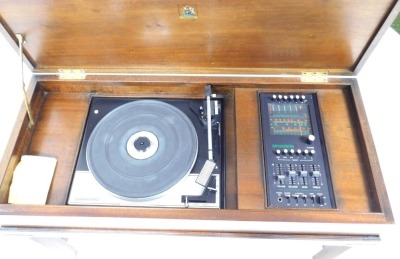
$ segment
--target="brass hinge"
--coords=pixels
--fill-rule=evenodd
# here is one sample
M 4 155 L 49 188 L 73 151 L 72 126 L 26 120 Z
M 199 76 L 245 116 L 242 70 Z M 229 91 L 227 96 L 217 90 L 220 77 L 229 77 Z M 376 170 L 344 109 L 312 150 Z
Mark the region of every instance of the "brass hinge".
M 59 69 L 59 79 L 62 80 L 83 80 L 86 78 L 86 74 L 84 70 L 82 69 Z
M 328 72 L 313 72 L 303 71 L 301 77 L 301 82 L 310 83 L 321 83 L 328 82 Z

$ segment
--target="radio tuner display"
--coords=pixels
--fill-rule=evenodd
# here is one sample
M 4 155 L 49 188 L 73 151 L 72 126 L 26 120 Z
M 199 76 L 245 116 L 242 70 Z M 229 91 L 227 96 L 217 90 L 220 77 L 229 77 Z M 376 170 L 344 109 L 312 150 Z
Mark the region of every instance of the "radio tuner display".
M 259 92 L 263 152 L 265 176 L 265 207 L 277 208 L 320 209 L 332 209 L 336 208 L 328 160 L 317 97 L 317 93 L 306 93 L 302 94 L 294 93 L 273 93 Z
M 309 108 L 307 104 L 301 103 L 268 103 L 268 109 L 270 126 L 270 130 L 272 135 L 290 135 L 307 136 L 312 134 L 312 129 L 310 119 Z

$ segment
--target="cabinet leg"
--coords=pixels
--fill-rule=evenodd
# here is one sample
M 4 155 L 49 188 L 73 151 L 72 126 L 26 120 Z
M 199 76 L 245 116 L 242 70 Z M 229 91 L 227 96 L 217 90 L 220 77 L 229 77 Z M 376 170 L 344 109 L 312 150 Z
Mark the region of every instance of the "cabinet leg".
M 57 256 L 58 258 L 67 259 L 75 259 L 77 256 L 77 251 L 68 243 L 68 239 L 63 238 L 49 237 L 32 237 L 31 240 L 32 240 L 44 247 L 49 254 Z
M 331 259 L 335 258 L 346 251 L 352 247 L 349 246 L 323 246 L 321 251 L 317 253 L 317 254 L 313 256 L 313 259 Z

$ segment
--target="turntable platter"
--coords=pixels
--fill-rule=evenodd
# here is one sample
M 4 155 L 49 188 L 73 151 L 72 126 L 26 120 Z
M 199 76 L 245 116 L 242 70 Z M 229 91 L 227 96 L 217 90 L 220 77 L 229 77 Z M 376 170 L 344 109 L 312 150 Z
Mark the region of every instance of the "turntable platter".
M 188 175 L 191 171 L 196 160 L 198 149 L 198 140 L 195 128 L 189 118 L 179 109 L 162 101 L 150 100 L 138 100 L 123 105 L 111 111 L 99 122 L 89 137 L 86 152 L 87 163 L 90 171 L 101 185 L 112 193 L 123 198 L 143 200 L 156 198 L 162 195 Z

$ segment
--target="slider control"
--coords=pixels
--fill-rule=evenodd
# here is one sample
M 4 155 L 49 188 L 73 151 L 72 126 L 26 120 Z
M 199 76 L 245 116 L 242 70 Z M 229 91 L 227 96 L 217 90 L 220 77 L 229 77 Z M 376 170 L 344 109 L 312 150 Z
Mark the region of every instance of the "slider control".
M 321 172 L 319 171 L 313 171 L 312 174 L 312 176 L 317 177 L 321 177 Z
M 285 183 L 285 175 L 277 175 L 277 177 L 276 177 L 278 182 L 279 182 L 280 185 L 284 185 Z

